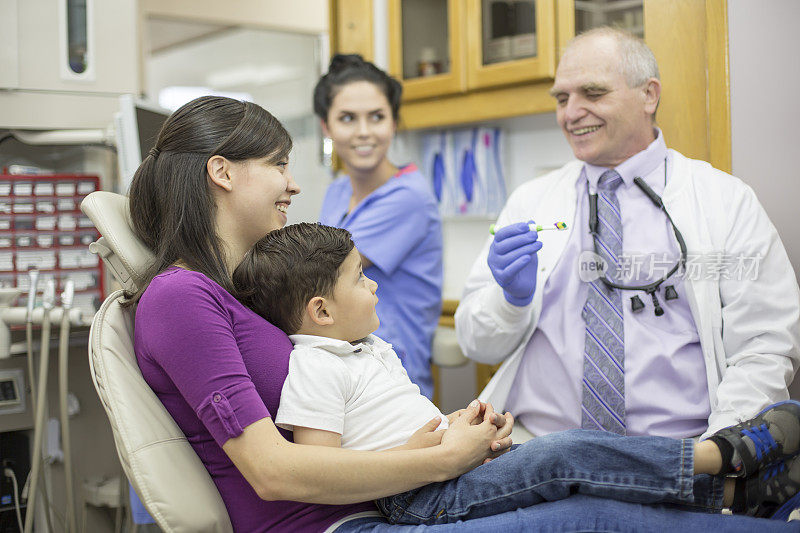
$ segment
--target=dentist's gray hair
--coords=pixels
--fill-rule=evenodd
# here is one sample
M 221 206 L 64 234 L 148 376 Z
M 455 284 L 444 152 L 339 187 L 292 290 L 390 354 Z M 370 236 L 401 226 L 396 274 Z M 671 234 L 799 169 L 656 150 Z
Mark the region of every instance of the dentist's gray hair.
M 587 38 L 604 36 L 614 39 L 617 43 L 621 65 L 621 69 L 629 87 L 639 87 L 652 78 L 660 79 L 658 64 L 652 51 L 642 39 L 624 30 L 607 26 L 587 30 L 573 38 L 568 44 L 563 55 L 569 54 L 573 45 Z

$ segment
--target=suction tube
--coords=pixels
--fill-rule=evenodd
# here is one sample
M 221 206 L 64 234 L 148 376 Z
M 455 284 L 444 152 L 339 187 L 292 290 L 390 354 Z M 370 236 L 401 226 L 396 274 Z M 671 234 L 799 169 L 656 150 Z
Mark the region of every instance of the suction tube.
M 31 404 L 32 410 L 35 414 L 36 408 L 35 395 L 36 387 L 34 369 L 33 346 L 33 313 L 35 306 L 36 295 L 38 287 L 39 271 L 34 269 L 28 271 L 29 281 L 29 289 L 27 301 L 26 316 L 26 337 L 27 357 L 29 381 L 31 392 Z
M 68 280 L 61 295 L 61 305 L 63 310 L 60 327 L 59 348 L 59 383 L 61 431 L 66 490 L 66 522 L 68 533 L 78 533 L 75 508 L 69 418 L 68 413 L 68 359 L 70 322 L 69 311 L 72 306 L 74 291 L 74 284 L 73 280 Z
M 43 295 L 42 304 L 44 312 L 42 323 L 40 361 L 38 388 L 35 392 L 37 396 L 36 402 L 34 424 L 34 438 L 32 464 L 30 474 L 30 484 L 25 523 L 24 533 L 32 533 L 38 484 L 43 473 L 42 447 L 43 435 L 45 428 L 45 419 L 46 395 L 48 376 L 50 325 L 49 312 L 53 308 L 55 297 L 55 281 L 51 279 L 47 284 Z M 52 525 L 50 521 L 50 511 L 45 484 L 42 483 L 41 487 L 45 511 L 48 523 L 48 529 L 52 532 Z M 31 321 L 27 324 L 32 327 Z

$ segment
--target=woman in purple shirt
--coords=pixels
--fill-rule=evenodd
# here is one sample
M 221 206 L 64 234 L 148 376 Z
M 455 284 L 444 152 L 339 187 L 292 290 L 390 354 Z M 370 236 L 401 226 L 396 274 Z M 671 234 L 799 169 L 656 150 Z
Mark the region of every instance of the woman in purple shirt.
M 143 375 L 185 434 L 217 486 L 236 531 L 396 531 L 409 529 L 390 525 L 377 516 L 357 518 L 364 513 L 378 514 L 370 501 L 459 476 L 507 450 L 512 419 L 493 413 L 490 406 L 472 407 L 450 416 L 450 429 L 434 435 L 430 424 L 414 434 L 418 449 L 378 452 L 292 444 L 291 435 L 273 424 L 292 346 L 285 335 L 232 297 L 231 272 L 251 246 L 265 234 L 284 225 L 288 206 L 299 189 L 287 168 L 291 139 L 277 120 L 257 105 L 219 97 L 202 97 L 183 106 L 165 122 L 154 148 L 136 172 L 129 195 L 131 216 L 136 234 L 156 253 L 147 286 L 132 296 L 137 302 L 134 350 Z M 753 527 L 752 519 L 675 511 L 575 495 L 564 500 L 454 524 L 431 526 L 433 530 L 518 531 L 534 527 L 565 531 L 649 527 L 662 522 L 681 529 L 718 528 L 743 531 Z M 777 530 L 781 524 L 768 522 L 760 528 Z

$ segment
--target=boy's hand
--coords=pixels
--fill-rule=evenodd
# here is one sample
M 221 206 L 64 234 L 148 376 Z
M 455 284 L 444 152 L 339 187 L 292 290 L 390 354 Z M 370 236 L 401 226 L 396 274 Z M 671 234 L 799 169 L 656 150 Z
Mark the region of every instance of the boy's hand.
M 485 415 L 485 411 L 488 404 L 484 403 L 477 399 L 474 399 L 466 409 L 461 409 L 447 415 L 449 424 L 453 424 L 455 420 L 461 416 L 469 409 L 476 409 L 478 417 L 472 419 L 471 424 L 476 425 L 482 421 Z
M 445 430 L 435 430 L 441 422 L 440 417 L 435 417 L 428 422 L 415 432 L 412 435 L 406 443 L 398 448 L 405 449 L 417 449 L 430 447 L 440 445 Z
M 492 456 L 485 460 L 484 464 L 501 455 L 507 452 L 513 443 L 510 435 L 512 431 L 514 423 L 514 419 L 510 412 L 507 412 L 503 415 L 496 413 L 490 403 L 486 403 L 484 410 L 484 420 L 489 421 L 497 428 L 496 440 L 491 443 Z
M 444 455 L 456 470 L 455 475 L 460 475 L 484 463 L 487 458 L 491 458 L 495 455 L 491 448 L 492 444 L 497 438 L 498 429 L 489 421 L 484 419 L 484 413 L 479 412 L 478 401 L 471 403 L 468 408 L 457 412 L 451 417 L 452 423 L 442 436 L 442 446 L 446 451 Z
M 505 428 L 504 432 L 501 433 L 499 438 L 506 438 L 510 433 L 514 424 L 514 419 L 510 412 L 507 412 L 503 415 L 496 413 L 490 403 L 485 403 L 476 399 L 471 402 L 469 408 L 474 407 L 478 410 L 478 414 L 483 417 L 484 420 L 488 420 L 494 424 L 498 429 Z M 446 416 L 451 425 L 455 419 L 466 411 L 466 409 L 461 409 Z M 476 419 L 471 423 L 476 424 L 481 421 Z

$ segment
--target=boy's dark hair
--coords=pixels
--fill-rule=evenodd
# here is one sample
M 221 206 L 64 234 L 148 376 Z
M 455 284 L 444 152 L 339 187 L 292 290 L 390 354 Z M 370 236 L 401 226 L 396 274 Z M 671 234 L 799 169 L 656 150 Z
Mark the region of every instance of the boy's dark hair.
M 233 281 L 239 301 L 288 334 L 296 333 L 301 327 L 305 307 L 311 298 L 318 296 L 327 297 L 332 295 L 343 262 L 354 247 L 350 232 L 344 229 L 311 223 L 301 223 L 288 226 L 271 232 L 257 242 L 248 252 L 233 273 Z
M 153 251 L 155 258 L 145 276 L 146 282 L 136 292 L 127 296 L 137 302 L 153 277 L 178 261 L 183 262 L 190 269 L 204 274 L 229 291 L 233 289 L 224 255 L 224 244 L 216 233 L 214 197 L 208 183 L 207 162 L 213 155 L 220 155 L 233 162 L 264 157 L 275 163 L 287 157 L 292 147 L 292 138 L 276 118 L 258 105 L 225 97 L 205 96 L 186 103 L 166 119 L 159 133 L 154 147 L 136 171 L 129 190 L 130 213 L 135 234 Z
M 321 77 L 314 89 L 313 102 L 314 111 L 317 116 L 327 123 L 329 111 L 334 98 L 341 88 L 351 83 L 359 81 L 366 81 L 375 85 L 385 96 L 390 105 L 394 121 L 398 121 L 402 90 L 402 85 L 394 78 L 357 54 L 335 54 L 331 60 L 327 74 Z

